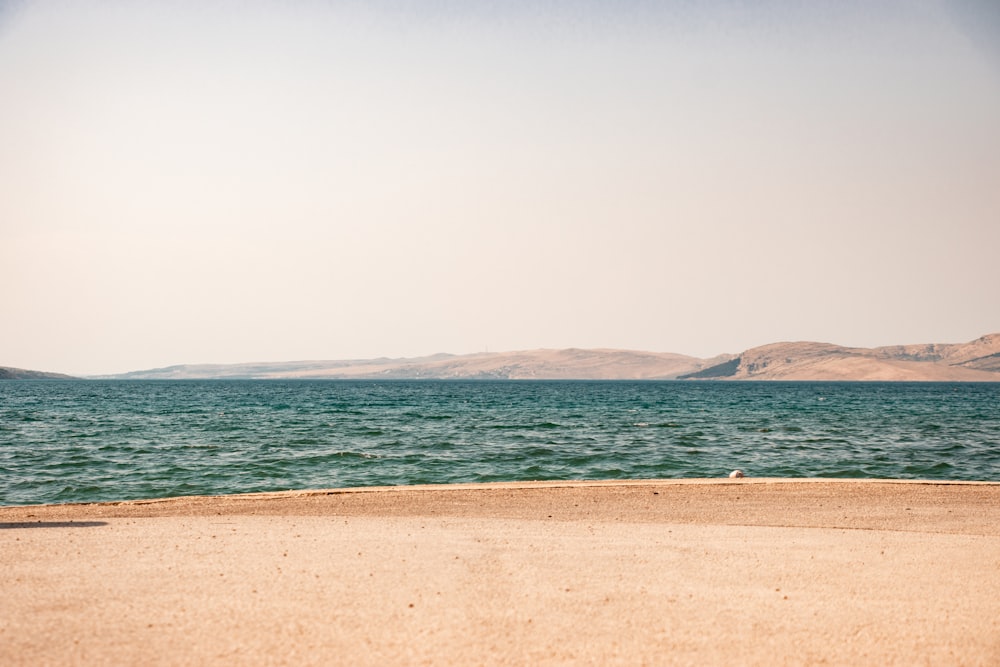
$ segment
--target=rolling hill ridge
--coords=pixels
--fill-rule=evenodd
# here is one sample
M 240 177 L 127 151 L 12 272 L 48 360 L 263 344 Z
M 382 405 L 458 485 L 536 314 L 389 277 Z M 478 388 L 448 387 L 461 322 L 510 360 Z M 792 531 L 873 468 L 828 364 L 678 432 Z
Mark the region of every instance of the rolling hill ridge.
M 951 381 L 1000 381 L 1000 334 L 991 334 L 967 343 L 904 345 L 870 348 L 854 348 L 815 342 L 783 342 L 752 348 L 725 362 L 692 373 L 681 375 L 680 379 L 791 380 Z
M 106 377 L 112 379 L 500 379 L 661 380 L 666 379 L 711 380 L 942 381 L 1000 381 L 1000 334 L 990 334 L 967 343 L 901 345 L 872 348 L 857 348 L 817 342 L 780 342 L 753 348 L 736 355 L 727 354 L 707 359 L 678 354 L 609 349 L 549 349 L 460 355 L 442 354 L 415 358 L 182 365 L 138 371 Z

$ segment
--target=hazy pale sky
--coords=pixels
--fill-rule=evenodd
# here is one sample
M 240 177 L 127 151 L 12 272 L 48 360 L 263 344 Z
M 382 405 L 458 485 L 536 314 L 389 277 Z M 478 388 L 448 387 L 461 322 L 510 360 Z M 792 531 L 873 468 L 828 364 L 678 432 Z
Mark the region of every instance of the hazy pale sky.
M 517 0 L 229 1 L 0 1 L 0 364 L 88 375 L 182 363 L 351 358 L 569 347 L 616 347 L 709 356 L 780 340 L 818 340 L 851 345 L 965 341 L 1000 328 L 1000 4 L 988 0 L 686 1 Z

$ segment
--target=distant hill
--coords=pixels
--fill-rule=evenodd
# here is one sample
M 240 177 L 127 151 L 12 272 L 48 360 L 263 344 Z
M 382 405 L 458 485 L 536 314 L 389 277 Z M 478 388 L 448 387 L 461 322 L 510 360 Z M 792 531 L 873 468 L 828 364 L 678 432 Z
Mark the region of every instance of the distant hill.
M 8 367 L 0 367 L 0 380 L 14 380 L 37 379 L 59 379 L 63 380 L 70 379 L 79 379 L 68 375 Z
M 117 379 L 367 379 L 671 379 L 709 367 L 729 357 L 719 357 L 707 360 L 678 354 L 602 349 L 563 349 L 460 355 L 440 354 L 427 357 L 399 359 L 382 358 L 361 360 L 278 362 L 220 365 L 183 365 L 133 372 L 109 377 Z
M 764 380 L 1000 381 L 1000 334 L 992 334 L 968 343 L 907 345 L 873 348 L 851 348 L 816 342 L 781 342 L 754 348 L 737 355 L 721 355 L 707 360 L 679 354 L 608 349 L 535 350 L 462 355 L 440 354 L 426 357 L 412 358 L 184 365 L 138 371 L 106 377 L 114 379 L 550 379 L 613 380 L 619 379 Z
M 1000 334 L 990 334 L 968 343 L 904 345 L 873 348 L 849 348 L 826 343 L 806 342 L 780 342 L 750 349 L 723 363 L 680 376 L 684 379 L 769 380 L 863 380 L 886 381 L 1000 381 Z

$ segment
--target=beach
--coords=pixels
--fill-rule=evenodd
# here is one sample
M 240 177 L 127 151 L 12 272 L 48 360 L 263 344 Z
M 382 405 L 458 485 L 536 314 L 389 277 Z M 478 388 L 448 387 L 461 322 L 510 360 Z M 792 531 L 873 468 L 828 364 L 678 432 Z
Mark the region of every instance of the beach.
M 865 480 L 715 479 L 622 482 L 542 482 L 338 489 L 88 504 L 0 507 L 0 533 L 3 594 L 0 598 L 0 662 L 7 665 L 74 664 L 651 664 L 1000 664 L 1000 484 Z

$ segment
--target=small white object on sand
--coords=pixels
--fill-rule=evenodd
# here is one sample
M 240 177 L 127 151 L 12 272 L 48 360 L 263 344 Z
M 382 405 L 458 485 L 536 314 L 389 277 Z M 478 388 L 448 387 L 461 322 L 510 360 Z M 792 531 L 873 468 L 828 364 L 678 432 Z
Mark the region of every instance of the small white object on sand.
M 743 478 L 744 474 L 741 470 L 737 469 L 732 471 L 729 475 L 730 478 Z

